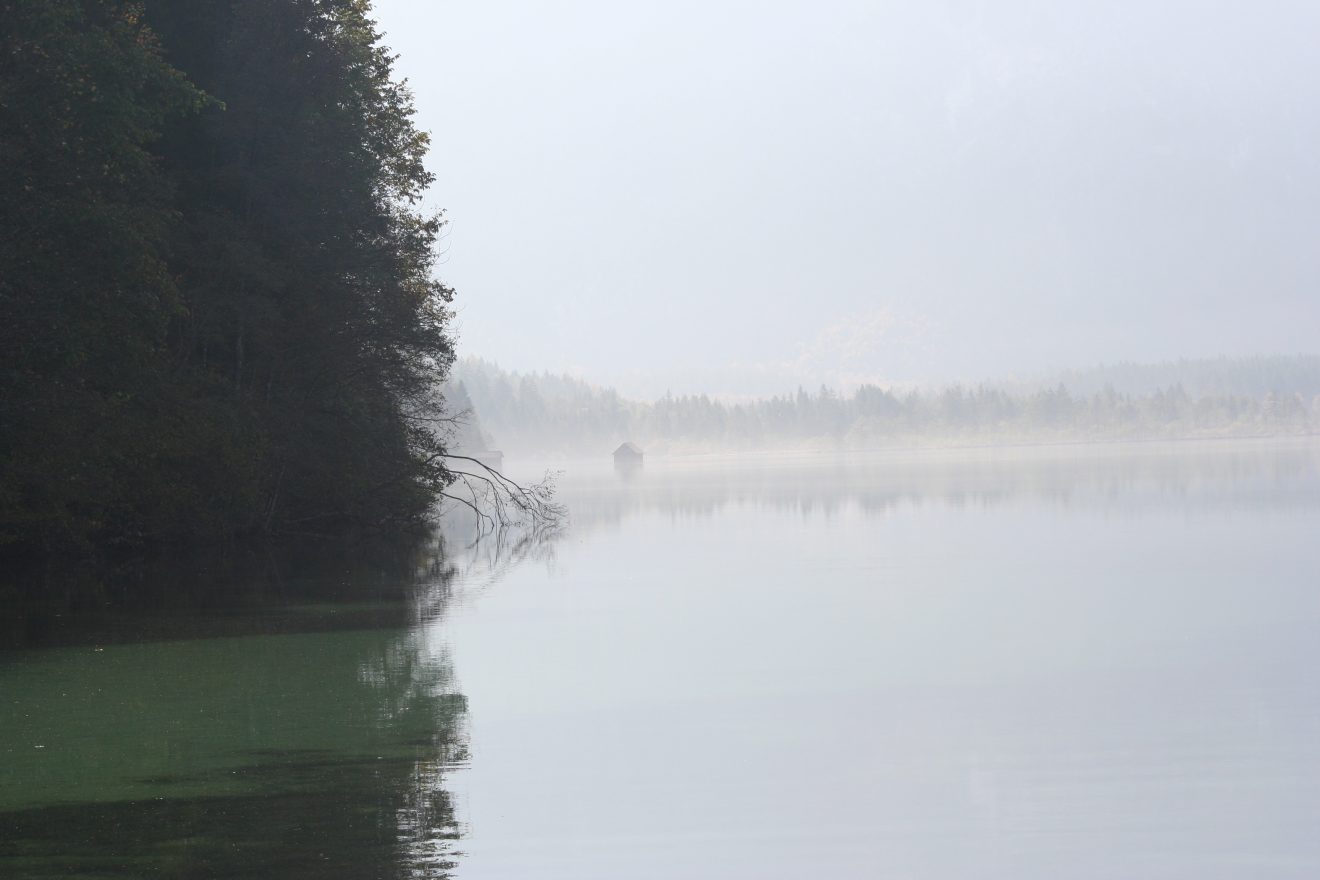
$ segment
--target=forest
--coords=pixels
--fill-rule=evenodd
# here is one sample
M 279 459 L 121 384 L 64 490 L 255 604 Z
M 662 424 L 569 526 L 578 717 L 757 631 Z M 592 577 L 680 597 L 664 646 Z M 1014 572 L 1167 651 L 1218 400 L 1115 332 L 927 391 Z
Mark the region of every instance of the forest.
M 432 175 L 423 166 L 429 137 L 414 126 L 412 102 L 363 0 L 3 0 L 0 69 L 0 485 L 0 550 L 21 553 L 257 534 L 327 534 L 421 523 L 450 477 L 443 456 L 438 388 L 454 355 L 449 330 L 451 290 L 434 279 L 435 243 L 445 221 L 418 208 Z
M 1320 421 L 1320 360 L 1282 357 L 1118 366 L 1064 374 L 1048 382 L 804 390 L 752 401 L 683 394 L 643 403 L 564 376 L 510 374 L 477 359 L 455 364 L 450 288 L 435 278 L 444 216 L 422 210 L 429 136 L 416 127 L 413 100 L 363 0 L 0 0 L 0 159 L 0 552 L 21 554 L 253 535 L 329 535 L 423 525 L 459 470 L 447 448 L 594 456 L 629 438 L 658 451 L 1243 436 L 1313 432 Z
M 510 373 L 476 357 L 459 359 L 452 371 L 453 392 L 471 414 L 462 442 L 500 446 L 505 453 L 602 456 L 624 439 L 638 440 L 654 451 L 697 452 L 725 449 L 832 448 L 1240 437 L 1311 433 L 1320 429 L 1320 357 L 1223 358 L 1141 365 L 1129 364 L 1074 372 L 1040 381 L 905 389 L 864 383 L 847 395 L 826 387 L 748 401 L 724 401 L 704 395 L 669 395 L 652 402 L 637 402 L 570 376 Z

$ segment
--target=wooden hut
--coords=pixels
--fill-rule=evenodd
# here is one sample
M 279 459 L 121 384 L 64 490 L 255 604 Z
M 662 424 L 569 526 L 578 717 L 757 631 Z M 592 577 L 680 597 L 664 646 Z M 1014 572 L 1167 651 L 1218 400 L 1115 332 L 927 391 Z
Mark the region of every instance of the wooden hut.
M 619 467 L 635 467 L 642 465 L 644 453 L 638 446 L 630 441 L 625 441 L 613 453 L 615 465 Z

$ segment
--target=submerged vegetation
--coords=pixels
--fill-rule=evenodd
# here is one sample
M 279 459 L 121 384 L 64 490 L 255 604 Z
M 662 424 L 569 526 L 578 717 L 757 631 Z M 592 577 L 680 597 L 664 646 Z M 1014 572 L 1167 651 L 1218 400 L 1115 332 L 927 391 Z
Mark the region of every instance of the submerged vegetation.
M 0 547 L 34 550 L 256 533 L 323 533 L 420 522 L 452 477 L 445 465 L 438 387 L 453 357 L 448 330 L 450 291 L 432 277 L 442 219 L 417 209 L 431 176 L 422 165 L 429 139 L 413 125 L 413 106 L 362 0 L 157 0 L 145 6 L 120 0 L 3 0 L 0 77 L 0 416 Z

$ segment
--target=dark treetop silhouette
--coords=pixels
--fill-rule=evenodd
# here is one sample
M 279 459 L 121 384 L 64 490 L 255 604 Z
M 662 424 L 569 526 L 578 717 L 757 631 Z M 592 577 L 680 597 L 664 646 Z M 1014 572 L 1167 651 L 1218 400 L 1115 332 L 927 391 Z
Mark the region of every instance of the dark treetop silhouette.
M 422 166 L 429 136 L 414 127 L 410 93 L 392 74 L 393 56 L 381 45 L 366 0 L 157 0 L 148 6 L 116 0 L 4 0 L 0 84 L 0 392 L 0 546 L 27 551 L 264 533 L 341 534 L 343 530 L 416 525 L 454 478 L 445 455 L 440 385 L 451 362 L 450 289 L 434 279 L 435 245 L 444 221 L 416 207 L 432 176 Z

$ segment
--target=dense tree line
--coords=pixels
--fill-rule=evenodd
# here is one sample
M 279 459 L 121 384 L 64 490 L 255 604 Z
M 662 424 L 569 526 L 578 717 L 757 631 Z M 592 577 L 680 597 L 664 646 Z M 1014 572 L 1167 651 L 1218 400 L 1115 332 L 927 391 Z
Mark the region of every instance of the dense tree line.
M 440 415 L 435 392 L 452 359 L 447 289 L 432 279 L 439 220 L 415 207 L 431 178 L 422 165 L 428 137 L 413 126 L 410 93 L 396 80 L 364 0 L 0 0 L 0 476 L 0 546 L 39 548 L 264 532 L 320 532 L 419 521 L 449 478 L 435 424 Z
M 1139 395 L 1149 394 L 1161 388 L 1180 386 L 1195 398 L 1241 396 L 1259 398 L 1271 393 L 1278 395 L 1300 395 L 1308 399 L 1320 393 L 1320 356 L 1289 355 L 1230 358 L 1226 356 L 1150 363 L 1123 362 L 1086 369 L 1068 371 L 1050 380 L 1047 384 L 1063 383 L 1075 394 L 1092 395 L 1111 388 L 1120 393 Z
M 904 445 L 1216 437 L 1311 433 L 1320 428 L 1320 383 L 1302 390 L 1268 391 L 1260 395 L 1230 393 L 1194 397 L 1178 384 L 1144 393 L 1121 393 L 1108 386 L 1092 394 L 1073 394 L 1062 384 L 1031 391 L 1012 391 L 987 385 L 918 391 L 863 385 L 847 396 L 825 388 L 745 402 L 724 402 L 705 396 L 666 396 L 650 404 L 626 400 L 611 389 L 601 389 L 567 376 L 509 374 L 486 362 L 467 358 L 456 363 L 452 379 L 460 384 L 494 441 L 507 452 L 602 455 L 623 439 L 632 439 L 659 451 L 798 446 L 862 448 Z M 1261 364 L 1246 361 L 1249 381 L 1254 381 Z

